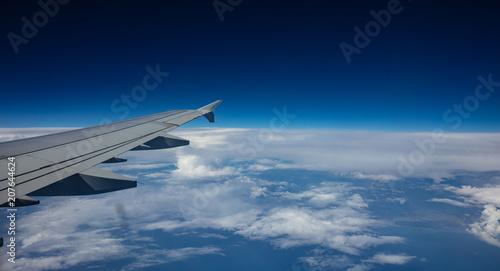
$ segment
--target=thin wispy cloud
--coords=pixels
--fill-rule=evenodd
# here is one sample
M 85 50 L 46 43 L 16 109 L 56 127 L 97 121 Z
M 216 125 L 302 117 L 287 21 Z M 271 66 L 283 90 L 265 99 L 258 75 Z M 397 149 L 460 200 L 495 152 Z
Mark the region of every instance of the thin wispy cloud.
M 409 256 L 405 254 L 390 254 L 380 253 L 375 255 L 371 258 L 365 261 L 370 263 L 385 264 L 389 264 L 400 265 L 405 264 L 416 258 L 415 256 Z
M 461 202 L 456 200 L 444 198 L 433 198 L 426 201 L 432 202 L 435 202 L 444 203 L 460 207 L 466 207 L 470 206 L 466 203 Z

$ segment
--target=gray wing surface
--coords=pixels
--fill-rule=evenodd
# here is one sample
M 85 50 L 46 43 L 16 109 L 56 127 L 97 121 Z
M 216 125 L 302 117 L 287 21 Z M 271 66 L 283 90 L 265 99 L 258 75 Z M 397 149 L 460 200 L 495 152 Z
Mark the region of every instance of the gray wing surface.
M 190 141 L 168 134 L 168 132 L 200 116 L 205 116 L 210 122 L 214 122 L 214 109 L 222 102 L 219 100 L 196 110 L 176 110 L 118 122 L 60 133 L 0 143 L 0 207 L 8 207 L 10 203 L 9 192 L 15 192 L 15 206 L 24 206 L 40 203 L 31 196 L 57 196 L 97 194 L 129 188 L 136 187 L 136 181 L 121 175 L 98 168 L 92 167 L 101 163 L 113 163 L 127 161 L 119 155 L 130 150 L 145 150 L 162 149 L 188 145 Z M 9 189 L 8 169 L 10 161 L 8 157 L 14 157 L 15 167 L 15 186 Z

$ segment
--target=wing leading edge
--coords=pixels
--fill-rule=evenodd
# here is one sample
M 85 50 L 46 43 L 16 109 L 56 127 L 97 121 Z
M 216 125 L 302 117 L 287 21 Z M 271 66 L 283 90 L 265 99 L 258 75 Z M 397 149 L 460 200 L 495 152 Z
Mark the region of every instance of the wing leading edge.
M 196 110 L 178 110 L 165 112 L 134 119 L 60 133 L 0 143 L 0 207 L 9 207 L 9 190 L 14 189 L 16 199 L 15 206 L 22 206 L 38 204 L 38 200 L 29 196 L 54 196 L 85 195 L 103 193 L 129 188 L 136 187 L 136 181 L 118 174 L 92 167 L 101 163 L 107 163 L 126 162 L 119 155 L 130 150 L 143 150 L 164 149 L 188 145 L 190 141 L 168 134 L 168 132 L 188 122 L 201 116 L 205 116 L 210 122 L 214 122 L 214 109 L 223 101 L 219 100 Z M 10 157 L 14 157 L 15 167 L 15 186 L 9 186 L 9 177 L 7 171 Z

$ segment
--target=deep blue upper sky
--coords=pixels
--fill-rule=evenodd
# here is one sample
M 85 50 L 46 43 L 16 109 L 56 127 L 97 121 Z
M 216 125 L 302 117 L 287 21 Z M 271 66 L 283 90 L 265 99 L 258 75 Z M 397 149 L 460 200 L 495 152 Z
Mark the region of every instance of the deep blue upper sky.
M 8 32 L 22 35 L 23 15 L 32 23 L 34 14 L 43 9 L 34 1 L 12 1 L 1 8 L 0 89 L 2 96 L 0 111 L 0 127 L 65 126 L 77 127 L 96 125 L 104 117 L 117 121 L 124 115 L 111 110 L 112 102 L 142 83 L 148 65 L 170 73 L 158 87 L 148 92 L 146 98 L 125 117 L 130 118 L 175 109 L 194 109 L 218 99 L 225 101 L 218 109 L 218 127 L 266 127 L 273 116 L 272 109 L 287 106 L 288 112 L 298 115 L 288 128 L 322 128 L 380 130 L 430 131 L 437 128 L 453 131 L 500 131 L 500 95 L 497 91 L 479 102 L 479 107 L 468 118 L 460 117 L 463 122 L 458 129 L 450 129 L 457 121 L 444 122 L 443 115 L 445 111 L 474 93 L 479 82 L 477 76 L 492 74 L 493 81 L 500 81 L 500 69 L 498 5 L 490 1 L 436 3 L 432 1 L 401 1 L 402 12 L 392 15 L 391 21 L 360 53 L 351 55 L 352 62 L 348 64 L 339 47 L 341 41 L 353 45 L 354 27 L 364 28 L 373 18 L 369 11 L 387 9 L 388 1 L 283 1 L 279 2 L 243 0 L 232 12 L 225 12 L 222 23 L 211 1 L 73 1 L 59 7 L 59 11 L 25 44 L 20 44 L 16 54 L 8 38 Z M 191 126 L 207 126 L 202 120 L 194 122 Z M 459 116 L 454 112 L 448 117 Z

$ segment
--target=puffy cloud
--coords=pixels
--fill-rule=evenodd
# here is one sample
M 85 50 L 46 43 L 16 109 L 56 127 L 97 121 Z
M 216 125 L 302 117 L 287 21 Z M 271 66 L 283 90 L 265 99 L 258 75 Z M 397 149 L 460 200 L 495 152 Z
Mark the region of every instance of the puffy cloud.
M 295 193 L 288 192 L 280 192 L 277 194 L 285 198 L 296 200 L 308 200 L 312 204 L 319 207 L 323 207 L 328 205 L 341 203 L 344 201 L 346 194 L 357 188 L 351 186 L 349 183 L 335 182 L 324 182 L 317 186 L 313 186 L 308 190 L 303 191 Z
M 459 188 L 450 186 L 446 187 L 446 189 L 464 197 L 469 197 L 468 199 L 471 203 L 484 204 L 484 209 L 479 220 L 476 222 L 469 225 L 468 231 L 489 244 L 495 246 L 500 247 L 500 210 L 496 208 L 500 206 L 500 185 L 495 186 L 475 187 L 468 185 Z
M 256 198 L 260 196 L 267 196 L 267 191 L 268 191 L 267 187 L 262 187 L 256 186 L 251 188 L 251 192 L 250 197 L 252 198 Z
M 335 249 L 352 254 L 358 254 L 361 249 L 383 244 L 404 242 L 404 238 L 393 236 L 380 236 L 367 232 L 370 228 L 381 226 L 380 222 L 372 218 L 362 209 L 368 206 L 359 194 L 350 194 L 351 187 L 346 184 L 337 184 L 323 183 L 319 186 L 314 186 L 305 191 L 296 193 L 271 193 L 269 197 L 276 200 L 274 204 L 281 203 L 276 207 L 267 211 L 264 206 L 256 205 L 249 205 L 238 197 L 226 199 L 222 193 L 235 194 L 234 186 L 247 186 L 250 191 L 256 191 L 252 183 L 230 182 L 220 186 L 221 191 L 216 198 L 206 199 L 207 203 L 197 212 L 195 204 L 182 208 L 195 209 L 192 214 L 185 220 L 163 220 L 146 224 L 141 227 L 145 230 L 151 230 L 160 229 L 168 232 L 186 228 L 192 229 L 201 228 L 207 228 L 231 230 L 250 239 L 265 240 L 269 241 L 279 248 L 286 248 L 310 245 L 320 245 Z M 334 200 L 328 200 L 329 203 L 336 205 L 325 209 L 310 208 L 317 205 L 317 202 L 312 200 L 334 189 L 339 193 Z M 227 212 L 222 212 L 216 208 L 222 204 Z M 282 201 L 286 199 L 292 202 Z M 227 206 L 232 206 L 233 210 Z
M 365 214 L 361 213 L 349 208 L 335 208 L 320 210 L 312 210 L 308 208 L 292 207 L 273 208 L 268 214 L 260 217 L 248 226 L 235 232 L 251 239 L 265 240 L 269 240 L 278 247 L 282 248 L 286 248 L 309 245 L 321 245 L 351 254 L 358 254 L 360 249 L 383 244 L 404 242 L 404 238 L 393 236 L 376 236 L 363 233 L 370 227 L 375 225 L 376 221 L 370 218 Z
M 25 214 L 19 219 L 17 234 L 22 237 L 17 244 L 23 252 L 15 265 L 10 265 L 2 254 L 2 260 L 9 270 L 50 270 L 65 269 L 94 262 L 126 259 L 132 263 L 123 265 L 123 270 L 135 270 L 147 267 L 206 254 L 223 255 L 221 249 L 213 246 L 177 248 L 173 249 L 161 248 L 152 237 L 138 235 L 143 225 L 147 225 L 152 221 L 159 219 L 156 214 L 167 209 L 162 203 L 174 204 L 179 198 L 173 198 L 170 192 L 138 187 L 139 192 L 135 190 L 126 190 L 113 193 L 93 196 L 45 199 L 43 205 L 35 206 L 36 212 Z M 134 213 L 141 214 L 140 221 L 127 219 L 127 209 L 129 214 Z M 126 203 L 125 209 L 118 213 L 117 205 L 121 204 L 126 199 L 135 199 Z M 153 209 L 142 201 L 149 197 L 154 197 Z M 165 194 L 169 194 L 172 198 L 164 200 Z
M 275 135 L 273 140 L 259 143 L 258 148 L 247 142 L 249 137 L 258 135 L 260 130 L 255 129 L 222 128 L 186 129 L 179 128 L 171 133 L 190 140 L 192 146 L 156 151 L 132 152 L 126 155 L 146 163 L 158 163 L 158 161 L 174 161 L 174 155 L 181 151 L 203 157 L 208 161 L 215 161 L 219 159 L 238 159 L 243 160 L 252 158 L 248 153 L 257 153 L 256 160 L 280 161 L 289 161 L 289 164 L 256 162 L 251 165 L 251 170 L 266 170 L 270 168 L 300 168 L 316 170 L 326 170 L 340 172 L 354 172 L 354 178 L 384 181 L 393 181 L 400 178 L 398 171 L 400 155 L 408 161 L 410 153 L 419 150 L 420 143 L 425 142 L 432 138 L 432 133 L 355 131 L 315 130 L 284 130 Z M 500 169 L 500 157 L 495 150 L 499 149 L 498 134 L 494 133 L 448 133 L 444 143 L 435 143 L 431 154 L 425 155 L 423 163 L 415 167 L 414 177 L 428 177 L 438 180 L 453 177 L 454 171 L 488 171 Z M 67 130 L 69 128 L 0 128 L 0 138 L 17 138 Z M 191 175 L 185 170 L 192 169 L 185 167 L 177 173 L 184 176 L 203 176 L 202 171 L 207 168 L 192 168 L 195 172 Z M 208 168 L 208 176 L 227 173 L 235 169 L 223 168 Z M 188 156 L 186 162 L 198 159 Z M 358 173 L 361 168 L 364 173 Z
M 478 187 L 466 186 L 462 186 L 461 188 L 449 187 L 447 189 L 452 191 L 459 195 L 468 196 L 472 199 L 473 202 L 481 203 L 490 204 L 500 207 L 500 185 L 495 186 Z
M 500 247 L 500 210 L 496 208 L 500 206 L 500 185 L 495 186 L 476 187 L 468 186 L 463 186 L 460 188 L 448 186 L 445 189 L 462 196 L 467 197 L 469 202 L 479 204 L 484 204 L 484 209 L 480 218 L 477 222 L 470 224 L 468 231 L 480 239 L 492 245 Z
M 176 164 L 177 168 L 171 171 L 171 174 L 174 179 L 195 179 L 211 177 L 217 177 L 236 174 L 238 170 L 233 167 L 227 166 L 217 166 L 209 164 L 207 162 L 202 156 L 189 154 L 190 155 L 178 155 L 178 159 Z
M 470 225 L 469 231 L 476 236 L 482 240 L 490 244 L 495 246 L 500 247 L 500 210 L 491 204 L 485 205 L 485 206 L 481 216 L 481 220 L 477 222 Z
M 248 166 L 247 170 L 254 171 L 264 171 L 276 168 L 268 165 L 258 164 L 252 164 Z
M 346 201 L 346 205 L 355 208 L 364 208 L 369 206 L 364 202 L 364 201 L 362 197 L 358 194 L 354 194 Z
M 273 169 L 287 169 L 296 168 L 314 170 L 325 170 L 347 174 L 352 178 L 389 182 L 403 179 L 399 174 L 400 156 L 408 160 L 411 153 L 419 150 L 420 143 L 432 138 L 432 133 L 392 132 L 313 130 L 282 130 L 272 141 L 260 142 L 256 147 L 248 142 L 249 137 L 258 137 L 259 129 L 235 129 L 231 128 L 209 129 L 179 129 L 173 130 L 173 134 L 191 140 L 191 146 L 162 151 L 134 152 L 126 155 L 154 163 L 170 158 L 165 154 L 182 152 L 199 155 L 212 162 L 217 159 L 249 162 L 247 170 L 262 171 Z M 494 151 L 500 147 L 497 133 L 448 133 L 444 143 L 435 143 L 433 150 L 429 155 L 425 155 L 422 164 L 415 165 L 412 177 L 427 177 L 438 181 L 453 178 L 456 171 L 488 171 L 500 169 L 500 156 Z M 250 154 L 256 154 L 255 158 Z

